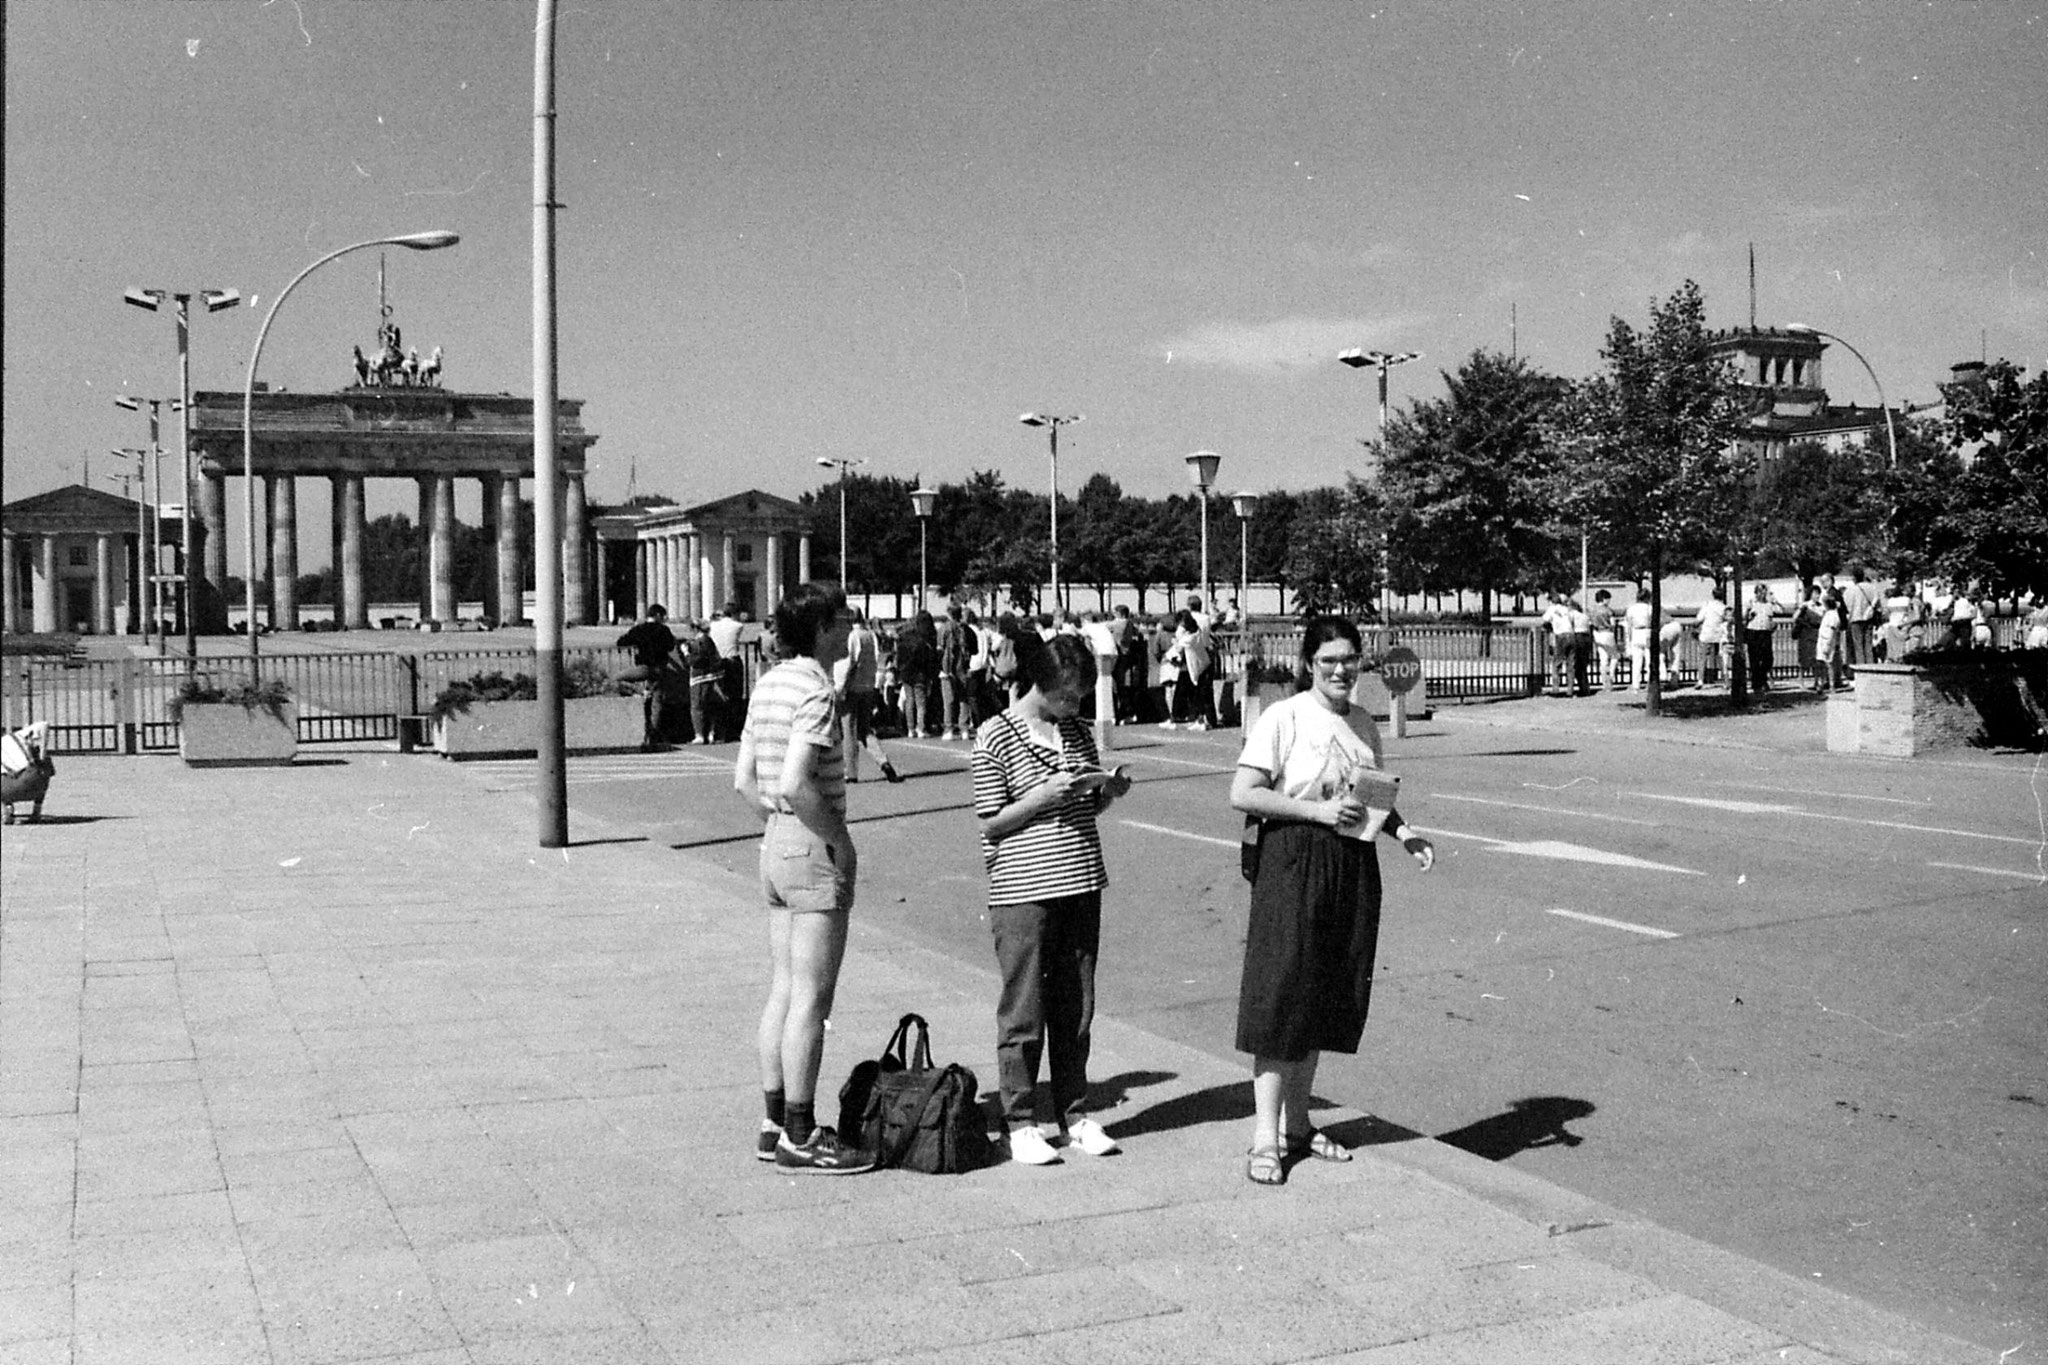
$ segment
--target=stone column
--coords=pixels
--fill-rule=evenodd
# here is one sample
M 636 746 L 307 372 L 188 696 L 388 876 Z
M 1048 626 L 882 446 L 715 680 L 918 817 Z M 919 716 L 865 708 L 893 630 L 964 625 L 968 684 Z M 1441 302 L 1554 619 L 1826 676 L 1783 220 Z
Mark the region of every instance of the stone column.
M 681 603 L 675 591 L 679 568 L 675 537 L 663 533 L 650 543 L 652 582 L 649 601 L 659 601 L 676 613 L 688 615 L 687 603 Z
M 341 546 L 337 563 L 340 621 L 346 629 L 366 629 L 369 623 L 363 572 L 364 545 L 366 537 L 366 518 L 364 477 L 357 474 L 346 474 L 339 479 Z
M 18 547 L 17 537 L 10 532 L 0 536 L 0 572 L 0 634 L 19 634 L 20 624 L 18 569 L 17 557 Z
M 453 625 L 458 616 L 454 578 L 454 493 L 452 477 L 440 476 L 432 480 L 431 577 L 431 620 Z
M 259 538 L 254 559 L 259 580 L 257 598 L 259 611 L 265 610 L 263 600 L 266 595 L 274 594 L 274 522 L 275 510 L 273 476 L 263 475 L 259 477 L 256 534 Z M 274 627 L 276 619 L 274 596 L 268 609 L 270 613 L 269 621 Z
M 692 603 L 693 615 L 708 621 L 714 610 L 703 551 L 703 538 L 700 533 L 692 532 L 684 536 L 686 590 Z
M 591 621 L 587 515 L 584 471 L 573 470 L 566 473 L 563 522 L 564 626 L 584 625 Z
M 634 544 L 634 590 L 633 613 L 636 619 L 644 617 L 647 607 L 654 599 L 649 596 L 650 575 L 649 570 L 649 543 L 636 537 Z
M 761 618 L 766 620 L 783 596 L 781 553 L 783 542 L 781 533 L 769 532 L 764 535 L 765 560 L 763 582 L 765 599 L 761 604 Z
M 416 536 L 420 548 L 418 581 L 416 586 L 417 604 L 417 617 L 421 622 L 433 619 L 432 598 L 433 566 L 434 559 L 432 540 L 433 491 L 436 480 L 430 476 L 417 477 L 417 501 Z
M 271 524 L 272 627 L 281 630 L 296 630 L 299 625 L 296 591 L 298 564 L 296 518 L 295 479 L 289 475 L 277 475 L 270 478 Z
M 500 477 L 497 523 L 496 558 L 500 625 L 515 625 L 523 622 L 523 579 L 520 554 L 520 478 L 514 474 Z
M 720 604 L 736 599 L 736 537 L 734 532 L 727 530 L 721 535 L 720 558 Z
M 691 586 L 692 578 L 688 556 L 690 539 L 687 533 L 669 535 L 667 540 L 671 601 L 683 603 L 683 611 L 695 618 L 703 614 L 691 599 Z
M 593 619 L 597 624 L 606 624 L 613 620 L 609 595 L 607 544 L 604 537 L 599 535 L 594 539 L 595 561 L 592 581 L 594 598 Z
M 495 558 L 496 533 L 498 514 L 500 476 L 491 472 L 480 477 L 480 510 L 481 531 Z M 502 612 L 499 600 L 497 579 L 494 567 L 486 576 L 483 588 L 483 610 L 486 617 L 495 622 L 502 621 Z
M 810 582 L 812 577 L 812 534 L 808 531 L 800 533 L 799 550 L 798 578 L 800 582 Z
M 53 633 L 58 630 L 57 615 L 57 562 L 55 537 L 45 534 L 37 538 L 37 551 L 32 584 L 32 629 L 37 633 Z
M 227 575 L 227 540 L 224 523 L 226 484 L 224 475 L 201 471 L 195 479 L 200 503 L 196 552 L 199 558 L 196 603 L 199 610 L 199 628 L 209 633 L 224 633 L 228 625 L 224 599 Z
M 95 556 L 92 605 L 93 630 L 96 634 L 113 634 L 114 617 L 113 548 L 111 535 L 101 533 L 95 537 Z M 148 597 L 144 589 L 144 601 Z

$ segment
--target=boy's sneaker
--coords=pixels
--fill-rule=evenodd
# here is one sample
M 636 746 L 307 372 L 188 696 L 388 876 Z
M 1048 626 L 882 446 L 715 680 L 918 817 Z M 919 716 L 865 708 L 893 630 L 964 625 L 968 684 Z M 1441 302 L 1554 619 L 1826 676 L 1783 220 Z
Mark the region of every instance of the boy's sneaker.
M 1115 1139 L 1108 1134 L 1101 1124 L 1092 1118 L 1081 1118 L 1068 1125 L 1067 1132 L 1069 1143 L 1087 1155 L 1100 1157 L 1118 1153 L 1121 1149 Z
M 1019 1164 L 1037 1166 L 1059 1162 L 1059 1155 L 1036 1126 L 1018 1127 L 1009 1133 L 1008 1148 L 1010 1159 Z
M 818 1125 L 804 1144 L 793 1144 L 785 1133 L 779 1137 L 773 1156 L 777 1168 L 797 1173 L 848 1174 L 865 1172 L 875 1168 L 877 1161 L 874 1153 L 845 1144 L 830 1126 Z
M 766 1163 L 774 1161 L 778 1144 L 783 1135 L 783 1127 L 763 1118 L 757 1141 L 756 1160 Z

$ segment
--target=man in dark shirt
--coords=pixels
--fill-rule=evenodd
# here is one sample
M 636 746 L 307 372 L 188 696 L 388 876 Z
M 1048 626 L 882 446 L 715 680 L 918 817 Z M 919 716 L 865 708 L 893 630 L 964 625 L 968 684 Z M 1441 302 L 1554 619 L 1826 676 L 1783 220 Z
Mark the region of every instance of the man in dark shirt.
M 636 666 L 619 675 L 623 681 L 644 682 L 647 687 L 643 752 L 664 748 L 663 729 L 668 692 L 678 679 L 679 672 L 674 659 L 676 639 L 666 626 L 667 612 L 663 605 L 656 603 L 647 607 L 646 618 L 618 637 L 617 647 L 634 651 Z

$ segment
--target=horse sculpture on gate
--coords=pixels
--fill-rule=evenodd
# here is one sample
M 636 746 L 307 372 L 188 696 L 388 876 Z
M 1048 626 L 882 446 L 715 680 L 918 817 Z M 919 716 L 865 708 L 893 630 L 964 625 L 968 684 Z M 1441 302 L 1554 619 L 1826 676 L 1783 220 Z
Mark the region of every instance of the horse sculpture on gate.
M 424 360 L 416 348 L 403 348 L 401 328 L 387 320 L 378 330 L 378 348 L 367 357 L 359 345 L 352 348 L 357 387 L 439 387 L 443 366 L 443 350 L 438 344 Z

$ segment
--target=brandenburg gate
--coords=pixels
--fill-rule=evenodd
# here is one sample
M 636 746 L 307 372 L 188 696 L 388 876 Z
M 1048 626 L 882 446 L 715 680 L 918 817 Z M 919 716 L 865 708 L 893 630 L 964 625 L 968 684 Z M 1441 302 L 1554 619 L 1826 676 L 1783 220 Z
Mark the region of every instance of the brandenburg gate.
M 493 547 L 494 571 L 486 580 L 484 614 L 503 626 L 522 621 L 525 580 L 520 539 L 521 480 L 533 473 L 533 401 L 508 394 L 459 393 L 437 388 L 429 370 L 367 367 L 358 354 L 358 383 L 334 392 L 255 391 L 252 399 L 253 471 L 257 481 L 258 535 L 267 545 L 272 629 L 297 628 L 300 529 L 296 494 L 300 478 L 325 478 L 331 484 L 330 548 L 338 595 L 334 615 L 341 628 L 360 629 L 370 625 L 364 587 L 365 485 L 370 479 L 401 479 L 415 482 L 423 540 L 422 619 L 452 625 L 458 616 L 454 565 L 456 481 L 473 478 L 481 484 L 484 527 Z M 243 472 L 242 393 L 205 391 L 193 394 L 191 417 L 198 513 L 204 545 L 195 592 L 202 628 L 216 632 L 227 628 L 222 594 L 230 567 L 227 560 L 228 479 Z M 557 457 L 561 483 L 564 621 L 574 626 L 593 619 L 585 484 L 586 453 L 598 437 L 581 425 L 582 400 L 561 399 L 557 409 Z

